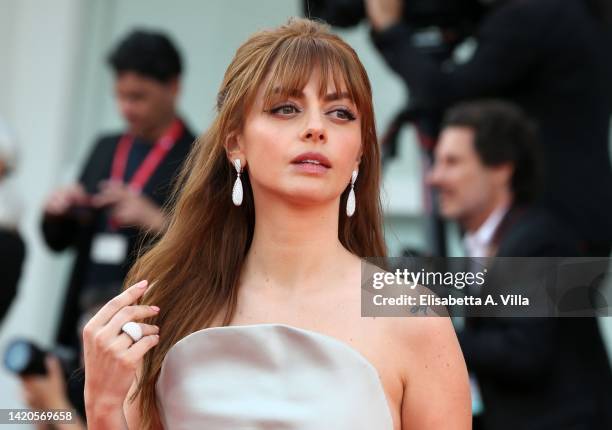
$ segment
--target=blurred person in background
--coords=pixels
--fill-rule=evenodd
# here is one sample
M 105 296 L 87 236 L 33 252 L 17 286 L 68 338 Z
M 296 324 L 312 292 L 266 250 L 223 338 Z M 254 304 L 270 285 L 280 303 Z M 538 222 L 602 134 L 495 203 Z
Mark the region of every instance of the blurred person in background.
M 483 100 L 462 103 L 449 110 L 442 124 L 442 131 L 435 153 L 435 163 L 428 179 L 438 192 L 441 213 L 445 218 L 457 221 L 464 232 L 463 242 L 468 257 L 508 256 L 542 256 L 571 255 L 577 253 L 577 239 L 566 225 L 546 209 L 533 207 L 541 187 L 541 153 L 536 126 L 518 107 L 508 102 L 496 100 Z
M 404 8 L 426 5 L 416 0 L 364 0 L 363 7 L 371 25 L 373 41 L 387 63 L 406 83 L 410 92 L 410 103 L 416 109 L 427 112 L 440 112 L 458 101 L 492 97 L 508 99 L 518 104 L 537 122 L 540 129 L 544 164 L 544 191 L 540 202 L 565 221 L 579 236 L 581 249 L 586 255 L 609 256 L 612 244 L 612 174 L 608 147 L 612 98 L 612 32 L 610 28 L 610 3 L 604 0 L 500 0 L 480 1 L 488 6 L 476 32 L 477 47 L 469 60 L 461 64 L 451 61 L 436 61 L 415 47 L 413 41 L 414 29 L 403 17 Z M 442 18 L 446 18 L 442 12 L 450 7 L 449 2 L 437 1 Z M 326 0 L 330 4 L 337 0 Z
M 27 406 L 33 410 L 45 411 L 56 410 L 74 411 L 75 409 L 68 396 L 65 376 L 58 358 L 50 354 L 46 358 L 45 363 L 47 375 L 29 375 L 21 378 L 22 390 L 22 396 Z M 52 424 L 40 423 L 36 424 L 36 430 L 56 429 L 59 430 L 65 429 L 70 430 L 85 430 L 86 428 L 82 417 L 85 415 L 76 416 L 73 423 L 56 423 Z
M 120 42 L 108 57 L 108 62 L 114 72 L 115 94 L 119 110 L 128 127 L 123 133 L 103 136 L 97 141 L 77 182 L 54 191 L 45 204 L 42 228 L 46 244 L 56 252 L 71 248 L 76 250 L 76 259 L 66 296 L 57 340 L 59 344 L 78 348 L 79 342 L 76 329 L 79 313 L 79 297 L 88 289 L 108 288 L 108 285 L 120 285 L 132 263 L 138 248 L 143 242 L 144 233 L 160 234 L 165 230 L 166 215 L 162 207 L 168 203 L 173 180 L 178 173 L 194 141 L 194 136 L 176 111 L 183 63 L 178 50 L 167 36 L 161 33 L 141 30 L 133 32 Z
M 18 223 L 20 215 L 20 210 L 14 184 L 14 175 L 17 165 L 17 150 L 15 140 L 7 125 L 0 118 L 0 255 L 2 259 L 0 266 L 0 326 L 17 292 L 18 283 L 20 278 L 25 257 L 25 245 L 18 230 Z
M 539 169 L 536 132 L 533 125 L 521 110 L 509 103 L 498 101 L 463 102 L 449 111 L 444 120 L 441 136 L 435 151 L 435 164 L 428 178 L 429 182 L 438 189 L 441 213 L 446 219 L 457 221 L 464 232 L 463 242 L 468 257 L 547 257 L 576 255 L 577 240 L 563 223 L 547 210 L 532 206 Z M 465 319 L 465 327 L 458 335 L 469 370 L 476 376 L 484 405 L 482 424 L 484 429 L 597 429 L 612 428 L 612 374 L 596 318 L 493 318 L 473 317 Z

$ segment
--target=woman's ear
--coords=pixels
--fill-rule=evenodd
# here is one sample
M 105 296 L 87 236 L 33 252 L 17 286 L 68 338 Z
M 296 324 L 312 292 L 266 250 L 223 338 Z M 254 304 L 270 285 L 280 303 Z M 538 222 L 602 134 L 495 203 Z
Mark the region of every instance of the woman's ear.
M 359 170 L 359 168 L 361 161 L 363 153 L 363 151 L 361 148 L 360 150 L 354 165 L 354 170 Z
M 224 145 L 227 156 L 231 163 L 232 161 L 238 158 L 241 160 L 242 165 L 243 169 L 246 165 L 246 160 L 243 141 L 242 136 L 236 132 L 231 132 L 227 137 Z

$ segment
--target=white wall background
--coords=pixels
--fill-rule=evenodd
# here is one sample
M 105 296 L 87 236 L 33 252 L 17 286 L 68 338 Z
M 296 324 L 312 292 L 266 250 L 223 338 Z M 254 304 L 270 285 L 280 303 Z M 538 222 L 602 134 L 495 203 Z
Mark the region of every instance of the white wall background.
M 28 256 L 18 298 L 0 332 L 0 354 L 8 340 L 17 335 L 28 337 L 48 346 L 54 334 L 71 259 L 69 253 L 54 255 L 45 248 L 39 230 L 40 212 L 44 199 L 56 186 L 73 180 L 96 135 L 102 132 L 123 127 L 116 112 L 112 95 L 112 77 L 104 62 L 106 54 L 119 38 L 137 25 L 166 30 L 181 49 L 186 65 L 180 109 L 194 130 L 202 132 L 211 120 L 218 87 L 235 49 L 254 31 L 284 23 L 289 16 L 302 14 L 300 0 L 60 0 L 0 0 L 0 114 L 14 129 L 19 140 L 22 157 L 18 179 L 20 190 L 24 198 L 24 214 L 20 227 L 28 243 Z M 383 195 L 394 205 L 388 206 L 387 241 L 392 255 L 396 255 L 403 246 L 427 250 L 425 223 L 421 216 L 422 206 L 420 154 L 408 130 L 402 138 L 401 157 L 387 167 Z M 362 27 L 339 33 L 356 49 L 371 77 L 379 130 L 384 130 L 392 115 L 402 106 L 405 95 L 404 86 L 385 66 L 369 42 L 366 27 Z M 15 379 L 0 369 L 0 408 L 19 407 L 20 403 Z

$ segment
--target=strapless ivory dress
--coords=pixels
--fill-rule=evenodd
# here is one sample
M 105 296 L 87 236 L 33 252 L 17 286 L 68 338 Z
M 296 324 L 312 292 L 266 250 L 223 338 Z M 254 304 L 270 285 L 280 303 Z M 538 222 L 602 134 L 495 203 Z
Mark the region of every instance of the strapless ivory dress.
M 327 335 L 282 324 L 259 324 L 208 328 L 192 333 L 179 341 L 169 350 L 164 360 L 156 386 L 160 417 L 165 429 L 170 430 L 383 430 L 393 429 L 393 422 L 384 391 L 377 370 L 360 353 L 345 343 Z

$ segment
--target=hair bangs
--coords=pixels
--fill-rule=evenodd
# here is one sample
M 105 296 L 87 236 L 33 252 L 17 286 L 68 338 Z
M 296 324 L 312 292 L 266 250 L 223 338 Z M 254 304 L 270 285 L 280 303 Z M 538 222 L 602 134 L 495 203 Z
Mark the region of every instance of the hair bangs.
M 319 87 L 319 96 L 323 97 L 329 93 L 346 93 L 361 113 L 368 102 L 365 94 L 369 94 L 369 83 L 359 81 L 360 74 L 355 70 L 351 70 L 351 66 L 354 62 L 353 54 L 347 50 L 339 48 L 337 44 L 331 43 L 327 40 L 308 37 L 299 37 L 297 38 L 289 38 L 280 43 L 275 54 L 271 59 L 268 65 L 268 70 L 265 74 L 267 81 L 264 88 L 264 107 L 270 107 L 276 100 L 299 95 L 313 74 L 318 71 L 320 76 Z

